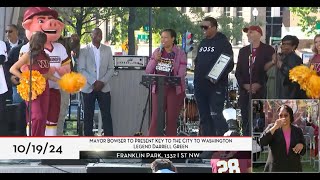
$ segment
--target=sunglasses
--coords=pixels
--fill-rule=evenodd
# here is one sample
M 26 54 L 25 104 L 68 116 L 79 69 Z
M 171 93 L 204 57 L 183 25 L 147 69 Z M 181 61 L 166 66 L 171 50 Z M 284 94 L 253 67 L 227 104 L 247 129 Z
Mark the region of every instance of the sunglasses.
M 201 29 L 207 30 L 210 26 L 202 26 L 204 25 L 200 26 Z
M 12 30 L 5 30 L 5 33 L 12 33 L 14 31 Z
M 282 43 L 279 45 L 288 46 L 292 46 L 292 43 Z
M 278 116 L 281 118 L 286 118 L 290 116 L 287 114 L 282 114 Z

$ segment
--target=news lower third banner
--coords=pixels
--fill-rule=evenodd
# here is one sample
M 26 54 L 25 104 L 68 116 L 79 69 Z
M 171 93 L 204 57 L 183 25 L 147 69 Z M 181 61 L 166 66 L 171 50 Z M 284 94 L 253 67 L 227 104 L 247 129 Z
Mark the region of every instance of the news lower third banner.
M 190 158 L 198 156 L 197 153 L 204 151 L 252 151 L 252 137 L 1 137 L 0 142 L 1 146 L 0 151 L 0 159 L 79 159 L 85 157 L 91 153 L 97 152 L 96 154 L 103 156 L 107 155 L 111 158 L 129 158 Z

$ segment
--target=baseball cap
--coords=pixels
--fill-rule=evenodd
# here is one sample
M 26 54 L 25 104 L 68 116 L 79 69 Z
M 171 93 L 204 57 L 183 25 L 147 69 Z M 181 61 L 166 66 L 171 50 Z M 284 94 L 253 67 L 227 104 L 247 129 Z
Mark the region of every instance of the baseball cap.
M 247 33 L 249 30 L 254 31 L 256 31 L 260 33 L 262 37 L 263 35 L 262 29 L 258 26 L 250 26 L 248 27 L 243 28 L 243 32 Z
M 46 14 L 51 15 L 56 19 L 58 18 L 58 14 L 57 11 L 54 10 L 50 8 L 46 7 L 31 7 L 27 9 L 24 14 L 23 21 L 27 21 L 26 20 L 31 18 L 36 15 L 42 14 Z

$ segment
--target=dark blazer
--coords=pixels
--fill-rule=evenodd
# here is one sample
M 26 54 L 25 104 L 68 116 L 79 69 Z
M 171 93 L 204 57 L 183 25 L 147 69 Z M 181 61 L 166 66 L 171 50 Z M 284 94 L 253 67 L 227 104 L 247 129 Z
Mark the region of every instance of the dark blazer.
M 283 133 L 281 128 L 276 130 L 273 135 L 271 133 L 269 129 L 273 127 L 274 123 L 273 123 L 268 126 L 262 134 L 260 138 L 260 142 L 261 146 L 265 146 L 269 145 L 269 152 L 267 161 L 265 167 L 264 171 L 267 172 L 302 172 L 301 156 L 305 155 L 306 149 L 306 145 L 302 130 L 298 127 L 294 125 L 291 125 L 291 139 L 290 146 L 288 155 L 286 152 L 286 144 Z M 292 150 L 298 143 L 302 143 L 304 147 L 300 153 L 301 154 L 297 154 Z
M 255 97 L 253 98 L 261 98 L 259 99 L 265 98 L 265 88 L 267 76 L 266 77 L 266 72 L 264 69 L 265 64 L 270 61 L 272 60 L 272 56 L 275 52 L 272 46 L 260 42 L 260 44 L 256 51 L 256 57 L 252 70 L 252 83 L 258 83 L 263 86 L 259 89 L 259 91 L 254 95 Z M 243 84 L 249 84 L 250 82 L 249 65 L 249 57 L 251 53 L 250 45 L 249 45 L 240 49 L 238 56 L 238 58 L 235 75 L 238 83 L 239 85 L 240 94 L 245 94 L 248 92 L 244 89 Z
M 9 41 L 5 41 L 5 42 L 7 49 L 7 53 L 9 53 L 11 49 L 10 42 Z M 19 39 L 18 41 L 18 45 L 23 43 L 23 40 Z
M 294 52 L 289 53 L 291 54 L 286 55 L 282 61 L 283 63 L 281 67 L 280 68 L 280 72 L 284 77 L 283 88 L 284 92 L 280 93 L 280 95 L 279 99 L 307 99 L 306 92 L 301 89 L 299 84 L 290 80 L 289 79 L 289 74 L 290 70 L 297 66 L 301 65 L 303 64 L 303 60 Z
M 4 68 L 6 79 L 7 84 L 9 88 L 13 86 L 14 86 L 11 81 L 11 73 L 9 71 L 13 64 L 17 62 L 19 58 L 20 52 L 21 47 L 25 44 L 27 43 L 25 42 L 20 42 L 22 40 L 19 40 L 19 43 L 18 45 L 12 48 L 11 48 L 9 44 L 10 50 L 6 51 L 8 52 L 8 61 L 4 63 Z M 7 47 L 8 49 L 8 46 Z

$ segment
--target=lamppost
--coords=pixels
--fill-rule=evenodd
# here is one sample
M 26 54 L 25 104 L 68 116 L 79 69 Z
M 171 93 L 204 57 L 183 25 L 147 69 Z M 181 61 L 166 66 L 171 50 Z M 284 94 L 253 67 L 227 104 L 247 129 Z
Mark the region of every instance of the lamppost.
M 257 8 L 254 8 L 252 12 L 252 14 L 254 18 L 254 22 L 256 25 L 256 19 L 258 15 L 259 12 L 258 12 Z

